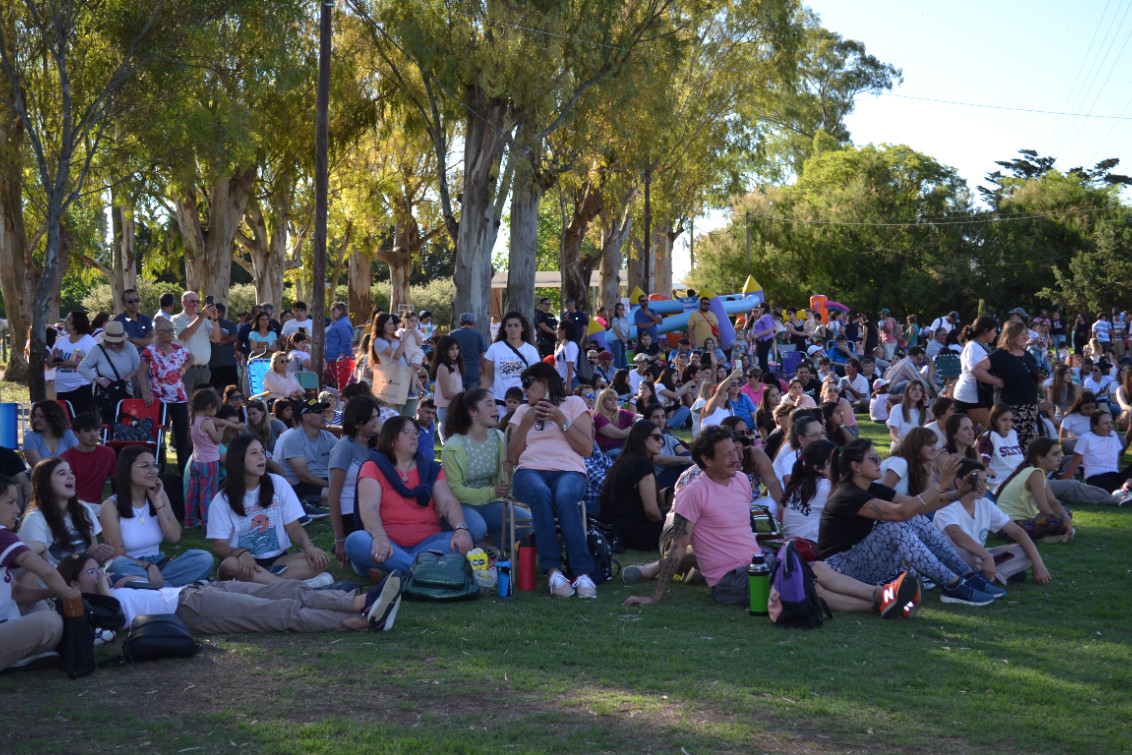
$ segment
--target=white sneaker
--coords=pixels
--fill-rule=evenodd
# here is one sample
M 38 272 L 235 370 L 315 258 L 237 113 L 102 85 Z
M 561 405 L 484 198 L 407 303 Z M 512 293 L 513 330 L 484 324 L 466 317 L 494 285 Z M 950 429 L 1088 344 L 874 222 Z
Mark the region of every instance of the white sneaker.
M 549 579 L 549 588 L 552 595 L 556 597 L 570 597 L 574 595 L 575 591 L 568 579 L 559 571 L 554 571 Z
M 597 595 L 596 590 L 596 586 L 588 575 L 583 574 L 573 581 L 573 587 L 576 592 L 579 599 L 596 599 Z
M 327 571 L 302 581 L 306 585 L 314 589 L 319 589 L 328 587 L 334 583 L 333 577 Z

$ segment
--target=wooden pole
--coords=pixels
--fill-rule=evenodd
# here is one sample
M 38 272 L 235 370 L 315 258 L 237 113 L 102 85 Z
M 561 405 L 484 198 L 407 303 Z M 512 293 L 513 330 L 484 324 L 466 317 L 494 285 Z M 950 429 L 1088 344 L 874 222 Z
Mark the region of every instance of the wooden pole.
M 312 334 L 311 367 L 319 377 L 320 385 L 324 370 L 324 352 L 326 305 L 326 248 L 328 205 L 328 154 L 330 65 L 332 48 L 331 22 L 334 5 L 333 0 L 324 0 L 321 6 L 319 67 L 316 112 L 316 172 L 315 181 L 316 195 L 312 282 L 311 317 L 315 323 Z

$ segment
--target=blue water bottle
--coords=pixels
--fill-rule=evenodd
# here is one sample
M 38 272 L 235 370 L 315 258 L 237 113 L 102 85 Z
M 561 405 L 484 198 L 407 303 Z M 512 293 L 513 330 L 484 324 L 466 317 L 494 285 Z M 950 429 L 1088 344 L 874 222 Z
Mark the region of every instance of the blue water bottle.
M 497 571 L 497 580 L 498 596 L 501 598 L 509 598 L 513 597 L 513 590 L 511 564 L 510 560 L 501 560 L 496 563 Z
M 749 614 L 753 616 L 769 616 L 768 608 L 770 585 L 770 570 L 761 553 L 753 556 L 751 564 L 748 569 L 749 593 Z

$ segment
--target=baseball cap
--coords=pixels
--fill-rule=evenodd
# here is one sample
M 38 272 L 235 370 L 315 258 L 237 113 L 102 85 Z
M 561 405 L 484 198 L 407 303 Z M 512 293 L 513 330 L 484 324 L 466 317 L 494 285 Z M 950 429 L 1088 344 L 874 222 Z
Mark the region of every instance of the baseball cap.
M 1012 315 L 1016 314 L 1026 319 L 1030 319 L 1029 318 L 1028 314 L 1024 308 L 1020 307 L 1015 307 L 1007 312 Z
M 597 356 L 598 360 L 605 359 L 613 359 L 613 355 L 610 351 L 604 350 L 598 353 Z
M 872 388 L 874 391 L 878 390 L 888 384 L 883 378 L 878 378 L 872 382 Z
M 329 408 L 329 404 L 324 403 L 313 397 L 308 399 L 301 399 L 294 401 L 301 414 L 321 413 Z
M 807 354 L 811 356 L 824 350 L 818 345 L 811 345 L 807 350 Z

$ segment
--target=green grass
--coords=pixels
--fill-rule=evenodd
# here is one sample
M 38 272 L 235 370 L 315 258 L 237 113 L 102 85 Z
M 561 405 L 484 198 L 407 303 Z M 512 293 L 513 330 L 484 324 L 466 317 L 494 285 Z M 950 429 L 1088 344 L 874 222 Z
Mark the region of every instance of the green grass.
M 1128 544 L 1132 531 L 1132 511 L 1080 507 L 1075 518 L 1080 534 L 1069 544 L 1040 546 L 1054 579 L 1050 586 L 1012 585 L 1009 596 L 984 609 L 943 606 L 933 591 L 912 621 L 883 622 L 873 615 L 839 614 L 818 631 L 787 631 L 712 602 L 706 589 L 675 584 L 660 606 L 624 609 L 623 598 L 650 588 L 602 585 L 598 601 L 554 600 L 540 581 L 537 592 L 454 605 L 406 603 L 388 633 L 208 637 L 196 658 L 105 670 L 72 682 L 57 673 L 0 677 L 0 695 L 9 714 L 0 747 L 5 752 L 179 752 L 348 753 L 801 752 L 1112 753 L 1132 750 L 1132 641 Z M 333 536 L 325 519 L 307 528 L 317 544 L 328 549 Z M 864 421 L 861 434 L 883 439 L 883 427 Z M 200 531 L 189 532 L 183 547 L 202 546 Z M 622 563 L 645 561 L 649 553 L 621 554 Z

